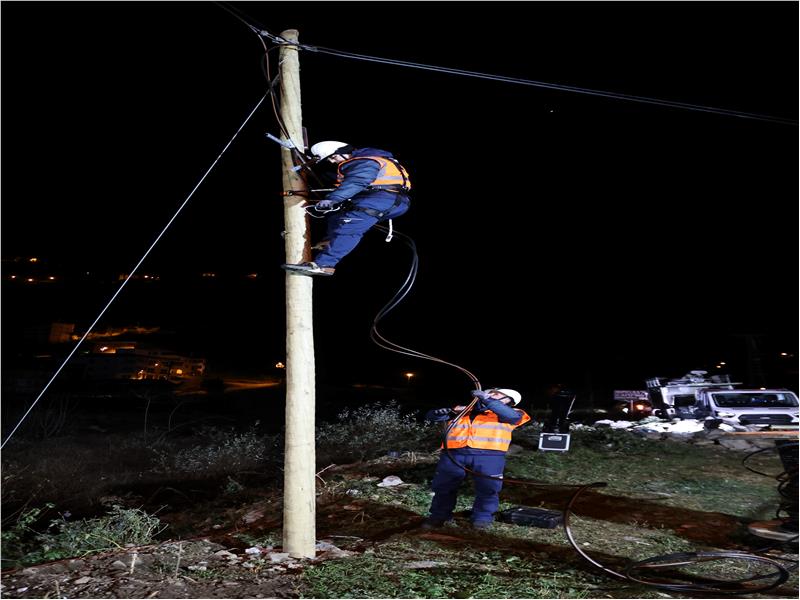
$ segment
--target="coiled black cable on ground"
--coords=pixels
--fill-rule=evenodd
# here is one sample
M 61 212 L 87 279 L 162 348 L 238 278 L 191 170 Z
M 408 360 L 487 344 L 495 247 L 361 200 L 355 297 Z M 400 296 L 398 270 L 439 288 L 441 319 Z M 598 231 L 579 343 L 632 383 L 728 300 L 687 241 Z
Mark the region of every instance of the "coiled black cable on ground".
M 582 493 L 591 488 L 606 487 L 605 481 L 579 485 L 569 484 L 550 484 L 516 479 L 504 478 L 504 483 L 523 485 L 542 488 L 557 487 L 577 488 L 566 503 L 563 513 L 563 527 L 569 543 L 580 557 L 606 574 L 619 579 L 673 592 L 710 592 L 732 595 L 760 593 L 770 590 L 786 582 L 790 575 L 788 569 L 775 559 L 759 555 L 733 551 L 695 552 L 680 553 L 656 556 L 640 561 L 630 561 L 622 573 L 606 567 L 585 553 L 575 540 L 570 525 L 573 506 Z M 419 264 L 419 258 L 414 239 L 394 229 L 393 234 L 403 241 L 412 253 L 411 267 L 405 279 L 395 294 L 376 314 L 370 330 L 370 339 L 381 348 L 404 355 L 428 360 L 453 367 L 467 375 L 477 389 L 481 389 L 480 382 L 474 374 L 461 366 L 398 344 L 389 340 L 378 331 L 378 324 L 408 295 L 416 280 Z M 765 564 L 772 568 L 770 572 L 734 580 L 719 580 L 700 575 L 676 573 L 674 568 L 723 560 Z M 447 450 L 446 438 L 450 430 L 477 403 L 477 397 L 451 420 L 450 426 L 443 433 L 443 448 L 450 460 L 472 475 L 492 479 L 498 478 L 475 472 L 457 463 Z M 645 570 L 660 571 L 659 580 L 642 577 Z M 379 224 L 373 228 L 388 235 L 390 229 Z
M 749 453 L 742 459 L 741 463 L 747 470 L 760 475 L 778 480 L 778 492 L 781 497 L 781 501 L 776 511 L 775 518 L 784 520 L 788 519 L 797 523 L 798 512 L 797 479 L 798 475 L 797 458 L 793 454 L 794 462 L 793 466 L 784 464 L 784 471 L 775 475 L 764 473 L 750 467 L 746 464 L 753 456 L 766 452 L 779 452 L 782 462 L 784 456 L 789 454 L 785 451 L 798 447 L 800 443 L 796 441 L 780 440 L 772 447 L 762 448 Z M 786 541 L 793 541 L 797 539 L 797 535 Z

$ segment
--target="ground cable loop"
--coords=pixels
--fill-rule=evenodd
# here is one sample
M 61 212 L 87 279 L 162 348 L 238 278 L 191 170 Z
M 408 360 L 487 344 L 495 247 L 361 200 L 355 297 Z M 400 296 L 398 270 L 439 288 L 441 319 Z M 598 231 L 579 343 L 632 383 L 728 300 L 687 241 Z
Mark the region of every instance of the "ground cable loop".
M 705 552 L 675 553 L 646 559 L 629 564 L 624 571 L 627 578 L 638 583 L 679 592 L 708 591 L 733 594 L 744 593 L 748 594 L 762 592 L 772 589 L 788 580 L 789 576 L 788 570 L 775 560 L 770 558 L 746 553 L 722 551 L 718 552 Z M 775 567 L 776 572 L 725 582 L 717 581 L 713 583 L 677 584 L 659 583 L 637 577 L 631 573 L 641 569 L 654 569 L 667 567 L 680 566 L 702 562 L 718 561 L 723 559 L 743 560 L 749 562 L 763 562 Z M 741 585 L 747 582 L 773 577 L 777 579 L 769 584 L 757 587 L 748 587 Z M 672 561 L 667 563 L 659 565 L 654 563 L 665 560 Z M 739 590 L 732 587 L 739 584 Z

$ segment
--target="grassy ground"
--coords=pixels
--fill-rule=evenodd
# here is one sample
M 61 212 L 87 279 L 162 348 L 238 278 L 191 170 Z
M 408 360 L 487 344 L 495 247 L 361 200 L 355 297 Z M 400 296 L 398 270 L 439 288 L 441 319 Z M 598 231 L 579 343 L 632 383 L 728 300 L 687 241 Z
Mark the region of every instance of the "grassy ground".
M 461 486 L 454 523 L 433 532 L 419 528 L 431 502 L 430 483 L 438 457 L 435 430 L 401 419 L 387 409 L 349 415 L 350 429 L 321 426 L 318 437 L 317 536 L 352 554 L 274 573 L 268 557 L 232 566 L 208 556 L 197 556 L 215 568 L 184 573 L 190 585 L 207 586 L 181 592 L 164 588 L 162 597 L 238 597 L 224 586 L 234 581 L 245 598 L 268 584 L 282 590 L 279 597 L 336 598 L 607 598 L 721 597 L 717 591 L 688 595 L 616 578 L 587 562 L 570 544 L 562 527 L 551 529 L 496 523 L 487 531 L 471 531 L 467 512 L 473 500 L 471 482 Z M 777 480 L 752 473 L 741 464 L 745 454 L 715 445 L 698 446 L 684 442 L 644 440 L 624 431 L 586 430 L 574 432 L 569 453 L 537 452 L 538 430 L 528 425 L 513 434 L 519 452 L 509 455 L 500 509 L 523 506 L 562 510 L 579 485 L 603 481 L 605 486 L 585 490 L 574 503 L 570 524 L 575 544 L 603 567 L 621 573 L 629 563 L 667 554 L 719 550 L 750 552 L 770 544 L 747 533 L 748 522 L 772 518 L 779 503 Z M 101 452 L 85 436 L 67 450 L 69 439 L 27 446 L 4 453 L 4 566 L 20 555 L 23 541 L 32 556 L 44 556 L 33 538 L 8 536 L 21 529 L 17 516 L 23 508 L 55 503 L 44 522 L 80 505 L 88 512 L 106 496 L 131 509 L 142 508 L 168 525 L 157 541 L 206 539 L 240 554 L 248 546 L 279 547 L 282 542 L 279 440 L 251 432 L 212 431 L 175 443 L 145 444 L 103 437 Z M 771 565 L 728 559 L 683 567 L 695 578 L 740 579 L 770 572 Z M 748 466 L 775 475 L 783 469 L 775 453 L 754 455 Z M 797 598 L 797 576 L 794 570 L 789 581 L 765 594 L 749 594 L 755 598 Z M 118 589 L 118 575 L 100 575 L 102 563 L 89 574 L 107 590 Z M 377 487 L 387 475 L 397 475 L 406 483 L 395 487 Z M 772 556 L 797 561 L 796 545 Z M 402 436 L 384 440 L 380 431 L 402 432 Z M 158 573 L 142 589 L 157 590 Z M 25 597 L 7 590 L 8 597 Z M 390 449 L 401 456 L 385 456 Z
M 626 432 L 579 432 L 573 435 L 571 451 L 563 453 L 533 451 L 537 433 L 532 427 L 516 440 L 529 448 L 508 459 L 501 509 L 522 505 L 560 509 L 576 489 L 564 486 L 606 481 L 607 487 L 586 491 L 576 502 L 570 526 L 577 545 L 605 567 L 620 572 L 628 563 L 672 553 L 723 550 L 749 551 L 768 545 L 766 540 L 750 537 L 745 527 L 749 521 L 772 518 L 779 500 L 776 481 L 750 472 L 740 464 L 745 454 L 716 446 L 696 446 L 683 442 L 642 440 Z M 563 528 L 550 529 L 495 523 L 489 532 L 470 532 L 465 512 L 472 502 L 471 484 L 465 483 L 458 500 L 456 522 L 430 534 L 406 528 L 353 557 L 325 563 L 305 571 L 306 597 L 351 598 L 471 597 L 478 598 L 612 598 L 719 597 L 719 592 L 701 592 L 686 596 L 671 590 L 661 590 L 605 576 L 579 557 L 569 544 Z M 429 480 L 436 459 L 432 455 L 425 466 L 376 461 L 367 476 L 354 480 L 346 476 L 328 483 L 351 499 L 369 500 L 369 505 L 357 506 L 368 516 L 365 528 L 347 527 L 348 532 L 369 538 L 370 520 L 382 520 L 381 525 L 390 529 L 389 517 L 370 505 L 393 506 L 422 516 L 430 504 Z M 773 571 L 771 565 L 726 559 L 682 568 L 696 578 L 736 580 Z M 764 472 L 777 474 L 783 469 L 777 457 L 763 452 L 747 464 Z M 785 585 L 760 597 L 797 596 L 797 573 Z M 397 488 L 376 488 L 380 475 L 397 474 L 408 484 Z M 509 479 L 562 485 L 548 486 L 509 483 Z M 797 554 L 779 554 L 794 561 Z

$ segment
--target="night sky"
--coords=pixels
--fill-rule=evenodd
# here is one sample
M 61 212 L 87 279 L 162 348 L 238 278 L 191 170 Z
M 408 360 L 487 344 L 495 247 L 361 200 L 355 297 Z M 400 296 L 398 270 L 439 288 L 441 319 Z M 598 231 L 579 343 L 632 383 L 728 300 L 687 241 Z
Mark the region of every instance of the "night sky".
M 390 150 L 409 169 L 415 186 L 411 211 L 394 223 L 417 242 L 421 270 L 409 299 L 386 319 L 384 333 L 392 340 L 465 366 L 487 386 L 514 387 L 529 395 L 557 378 L 585 388 L 641 388 L 645 376 L 676 376 L 727 359 L 737 379 L 746 377 L 744 334 L 758 335 L 769 384 L 796 387 L 796 370 L 770 361 L 780 351 L 797 354 L 798 308 L 798 126 L 683 110 L 350 60 L 305 51 L 300 55 L 304 122 L 311 142 L 329 139 Z M 41 256 L 67 270 L 114 274 L 130 271 L 264 93 L 263 50 L 256 35 L 216 3 L 77 3 L 3 2 L 2 9 L 3 158 L 2 257 Z M 430 3 L 256 2 L 230 4 L 252 23 L 275 34 L 296 27 L 303 43 L 376 56 L 797 120 L 798 101 L 797 3 L 775 3 L 445 3 L 435 12 Z M 263 133 L 279 133 L 271 108 L 265 103 L 202 186 L 141 269 L 163 277 L 157 287 L 132 289 L 108 315 L 108 323 L 155 323 L 177 331 L 194 350 L 255 367 L 281 358 L 284 331 L 282 209 L 279 149 Z M 331 278 L 314 282 L 318 366 L 320 380 L 401 385 L 403 371 L 417 371 L 419 386 L 461 398 L 470 385 L 464 377 L 439 365 L 399 357 L 369 343 L 371 319 L 404 280 L 411 259 L 406 248 L 371 231 Z M 34 304 L 55 318 L 90 322 L 116 288 L 86 285 Z M 16 287 L 3 289 L 3 323 L 30 318 Z M 213 291 L 191 283 L 204 270 L 221 273 Z M 248 272 L 260 274 L 255 284 L 240 282 Z M 16 341 L 5 333 L 5 350 Z

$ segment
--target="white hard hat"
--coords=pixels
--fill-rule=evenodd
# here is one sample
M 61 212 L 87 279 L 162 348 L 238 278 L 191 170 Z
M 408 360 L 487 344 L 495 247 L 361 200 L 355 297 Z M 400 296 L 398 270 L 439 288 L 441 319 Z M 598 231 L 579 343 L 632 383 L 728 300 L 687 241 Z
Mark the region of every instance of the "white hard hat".
M 334 154 L 336 154 L 338 149 L 349 145 L 345 143 L 336 141 L 322 141 L 311 146 L 310 151 L 312 154 L 320 159 L 324 159 Z
M 486 392 L 498 392 L 512 399 L 514 407 L 521 402 L 522 398 L 521 394 L 517 391 L 512 389 L 491 388 Z

